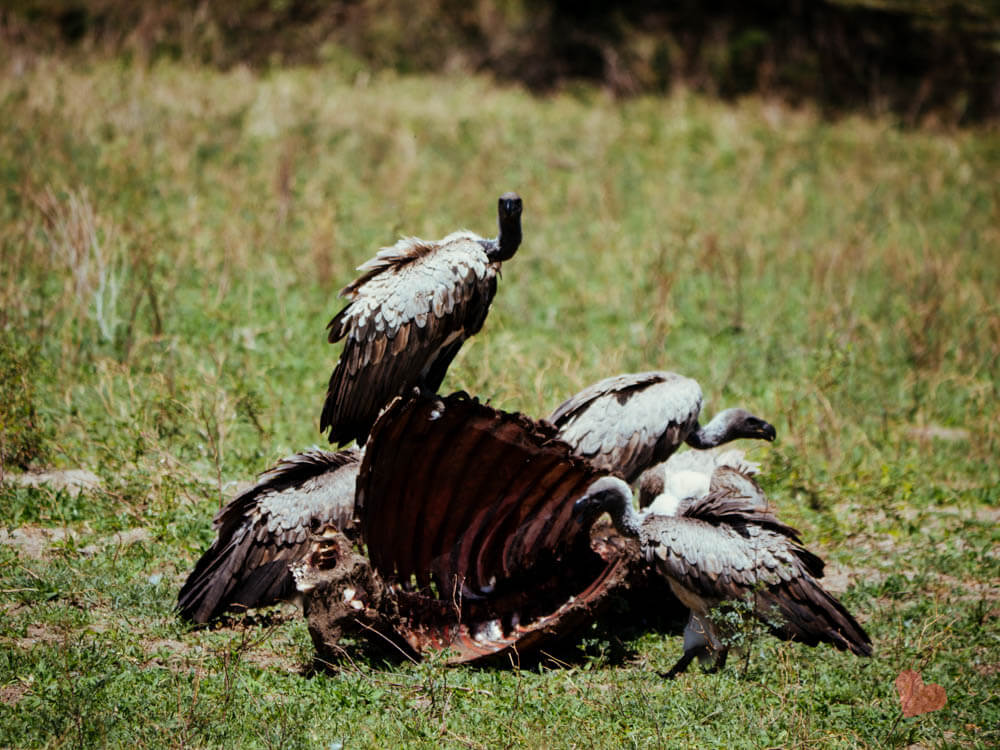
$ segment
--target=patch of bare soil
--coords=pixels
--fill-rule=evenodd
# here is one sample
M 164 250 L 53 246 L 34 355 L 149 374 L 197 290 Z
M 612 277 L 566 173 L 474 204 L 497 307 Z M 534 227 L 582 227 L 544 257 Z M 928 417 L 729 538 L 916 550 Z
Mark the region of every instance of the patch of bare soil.
M 151 532 L 145 528 L 139 527 L 119 532 L 84 547 L 79 550 L 81 554 L 89 556 L 96 554 L 108 547 L 125 547 L 136 543 L 148 541 L 152 538 Z
M 860 576 L 870 581 L 870 572 L 860 569 L 849 568 L 845 566 L 829 563 L 825 567 L 825 572 L 822 582 L 823 588 L 829 592 L 835 594 L 843 594 Z
M 98 489 L 101 485 L 101 480 L 96 474 L 84 469 L 69 469 L 38 472 L 29 472 L 22 474 L 7 474 L 4 479 L 25 487 L 48 487 L 55 490 L 65 490 L 74 495 L 78 494 L 84 490 Z
M 305 667 L 291 655 L 295 652 L 292 640 L 276 627 L 289 618 L 279 618 L 271 627 L 250 626 L 240 634 L 245 641 L 237 642 L 206 644 L 192 634 L 189 640 L 155 639 L 142 643 L 147 660 L 142 667 L 157 666 L 180 671 L 187 670 L 220 651 L 227 660 L 234 655 L 234 659 L 266 669 L 294 672 L 301 672 Z
M 991 676 L 1000 674 L 1000 663 L 991 663 L 987 664 L 979 664 L 973 665 L 973 669 L 983 676 Z
M 236 630 L 239 625 L 234 626 L 231 637 L 226 641 L 205 642 L 196 632 L 181 638 L 143 638 L 140 631 L 136 642 L 142 647 L 142 656 L 132 660 L 141 668 L 159 667 L 179 671 L 203 671 L 205 660 L 213 657 L 219 653 L 238 654 L 235 659 L 264 669 L 291 672 L 303 672 L 307 667 L 298 658 L 298 651 L 290 634 L 278 627 L 293 618 L 277 614 L 272 617 L 248 618 L 242 621 L 243 632 Z M 28 625 L 24 637 L 1 640 L 25 651 L 40 645 L 54 646 L 68 642 L 76 643 L 94 638 L 98 634 L 112 630 L 113 611 L 101 609 L 96 613 L 98 617 L 84 628 L 69 630 L 58 625 Z
M 1000 601 L 1000 584 L 993 582 L 985 582 L 972 579 L 962 579 L 940 572 L 931 575 L 922 590 L 924 594 L 955 602 Z M 825 589 L 834 594 L 841 594 L 858 581 L 869 583 L 876 583 L 885 579 L 890 572 L 869 566 L 846 566 L 828 562 L 822 584 Z M 900 570 L 896 569 L 892 571 L 912 580 L 922 574 L 918 571 L 910 569 Z M 955 591 L 965 589 L 960 593 Z
M 961 579 L 942 573 L 938 573 L 933 576 L 933 581 L 939 593 L 954 601 L 1000 601 L 1000 584 L 993 582 L 984 582 L 966 579 Z M 954 594 L 954 588 L 964 588 L 969 592 L 965 594 Z
M 64 541 L 77 539 L 81 532 L 73 529 L 62 527 L 44 527 L 26 526 L 9 531 L 0 528 L 0 543 L 17 547 L 22 555 L 31 559 L 44 559 L 51 546 Z M 108 547 L 123 547 L 152 539 L 152 533 L 147 528 L 134 528 L 113 534 L 79 549 L 78 553 L 87 556 L 95 555 Z
M 0 544 L 10 545 L 18 548 L 21 555 L 33 559 L 43 559 L 47 550 L 52 544 L 76 537 L 76 532 L 67 528 L 48 528 L 25 526 L 9 532 L 5 529 L 0 529 Z
M 938 440 L 949 442 L 968 441 L 972 435 L 969 430 L 962 428 L 950 428 L 939 425 L 930 424 L 932 425 L 915 426 L 907 428 L 906 433 L 912 438 L 923 441 Z
M 40 644 L 51 644 L 63 642 L 66 636 L 65 629 L 57 627 L 49 627 L 31 624 L 27 626 L 26 632 L 26 636 L 22 638 L 13 639 L 13 643 L 20 648 L 25 650 L 29 650 L 33 647 Z
M 21 684 L 13 684 L 0 687 L 0 703 L 7 705 L 15 705 L 20 702 L 21 698 L 28 692 L 28 688 Z

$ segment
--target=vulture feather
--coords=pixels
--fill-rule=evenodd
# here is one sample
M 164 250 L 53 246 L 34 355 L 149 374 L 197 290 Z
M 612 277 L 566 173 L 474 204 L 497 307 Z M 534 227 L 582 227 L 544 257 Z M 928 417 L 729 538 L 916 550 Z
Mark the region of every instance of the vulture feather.
M 558 428 L 560 438 L 569 443 L 579 455 L 588 459 L 600 469 L 617 473 L 631 483 L 645 470 L 669 457 L 684 442 L 697 449 L 708 449 L 739 438 L 774 439 L 776 434 L 773 426 L 742 409 L 725 409 L 703 427 L 698 421 L 702 406 L 702 390 L 696 381 L 673 372 L 653 371 L 609 377 L 590 386 L 558 406 L 548 419 Z
M 321 433 L 329 430 L 329 442 L 343 445 L 353 440 L 362 445 L 381 409 L 396 396 L 416 386 L 433 393 L 440 387 L 448 367 L 465 340 L 481 329 L 495 294 L 501 263 L 512 257 L 521 243 L 521 199 L 515 193 L 506 193 L 498 199 L 498 237 L 489 240 L 467 231 L 456 232 L 437 242 L 405 237 L 358 268 L 363 274 L 339 293 L 350 301 L 328 324 L 330 343 L 344 340 L 343 350 L 331 376 L 320 422 Z
M 296 597 L 296 588 L 289 566 L 302 558 L 310 546 L 310 529 L 330 523 L 343 530 L 353 527 L 355 487 L 361 453 L 355 448 L 334 453 L 315 449 L 288 457 L 262 475 L 259 484 L 237 496 L 218 513 L 213 521 L 218 537 L 201 558 L 179 592 L 178 610 L 182 617 L 196 623 L 206 623 L 228 610 L 258 608 Z
M 684 671 L 694 657 L 715 653 L 715 669 L 723 666 L 727 652 L 723 632 L 709 614 L 712 609 L 727 602 L 750 601 L 755 616 L 767 625 L 775 636 L 814 645 L 825 642 L 863 656 L 871 656 L 871 639 L 844 606 L 819 585 L 824 563 L 801 545 L 797 531 L 779 522 L 766 505 L 766 499 L 753 480 L 728 466 L 715 471 L 708 494 L 685 497 L 674 505 L 676 515 L 662 515 L 654 511 L 640 515 L 633 509 L 630 486 L 615 476 L 598 479 L 576 503 L 575 512 L 582 520 L 592 520 L 606 511 L 621 534 L 638 539 L 647 561 L 667 580 L 676 596 L 692 611 L 685 633 L 684 654 L 666 676 L 673 677 Z
M 760 465 L 756 462 L 748 460 L 742 450 L 730 448 L 688 450 L 673 454 L 665 461 L 643 472 L 639 478 L 639 509 L 648 508 L 655 499 L 660 498 L 661 504 L 695 494 L 695 490 L 703 490 L 697 494 L 706 494 L 717 470 L 724 468 L 731 469 L 755 487 L 752 477 L 759 473 Z

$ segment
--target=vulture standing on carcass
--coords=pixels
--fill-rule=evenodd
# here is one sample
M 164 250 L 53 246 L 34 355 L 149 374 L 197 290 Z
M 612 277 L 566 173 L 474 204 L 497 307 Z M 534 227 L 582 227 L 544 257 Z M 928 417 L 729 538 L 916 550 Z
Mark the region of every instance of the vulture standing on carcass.
M 355 448 L 334 453 L 314 449 L 286 458 L 263 475 L 258 484 L 235 497 L 215 516 L 214 525 L 218 533 L 217 539 L 197 563 L 178 595 L 178 610 L 182 617 L 196 623 L 206 623 L 228 610 L 257 608 L 298 597 L 289 566 L 303 558 L 310 545 L 310 529 L 331 523 L 341 530 L 352 529 L 354 517 L 355 485 L 362 453 Z
M 773 426 L 743 409 L 735 408 L 722 411 L 703 427 L 699 423 L 703 393 L 697 381 L 672 372 L 653 371 L 614 376 L 595 383 L 561 404 L 548 419 L 559 429 L 559 437 L 570 444 L 577 453 L 601 469 L 618 473 L 629 483 L 634 482 L 644 470 L 666 459 L 684 442 L 697 449 L 708 449 L 743 437 L 774 441 L 776 432 Z
M 449 366 L 465 340 L 481 329 L 495 294 L 501 263 L 513 257 L 521 242 L 522 199 L 514 193 L 505 193 L 498 199 L 498 236 L 488 240 L 466 230 L 453 233 L 438 242 L 405 237 L 358 268 L 363 274 L 339 293 L 351 301 L 328 323 L 330 343 L 345 340 L 343 351 L 331 376 L 320 422 L 321 433 L 329 429 L 329 442 L 343 445 L 355 439 L 362 446 L 381 409 L 398 395 L 416 386 L 432 394 L 438 390 Z
M 672 591 L 691 611 L 684 639 L 684 655 L 665 676 L 671 678 L 684 671 L 695 657 L 715 656 L 714 669 L 723 667 L 728 650 L 725 630 L 713 621 L 709 611 L 727 602 L 750 601 L 754 615 L 777 637 L 815 645 L 822 641 L 867 657 L 872 653 L 870 638 L 843 605 L 820 586 L 824 562 L 801 546 L 797 531 L 779 522 L 768 508 L 766 498 L 753 480 L 730 467 L 721 467 L 712 476 L 709 493 L 687 487 L 693 496 L 660 498 L 642 515 L 633 509 L 631 488 L 618 477 L 604 477 L 594 482 L 575 504 L 576 517 L 588 524 L 606 511 L 620 533 L 639 540 L 645 558 L 669 583 Z

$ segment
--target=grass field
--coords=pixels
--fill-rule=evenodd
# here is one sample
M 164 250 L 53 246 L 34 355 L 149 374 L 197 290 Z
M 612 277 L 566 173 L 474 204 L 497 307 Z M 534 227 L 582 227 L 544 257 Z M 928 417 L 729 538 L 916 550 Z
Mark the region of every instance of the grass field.
M 996 130 L 902 131 L 886 120 L 826 120 L 757 98 L 729 105 L 683 94 L 616 102 L 587 87 L 542 100 L 483 79 L 371 76 L 347 59 L 316 69 L 223 73 L 166 64 L 150 68 L 10 55 L 0 82 L 0 410 L 5 474 L 0 499 L 0 746 L 269 747 L 993 747 L 1000 743 L 1000 419 L 1000 135 Z M 319 442 L 318 416 L 337 349 L 326 344 L 324 329 L 355 266 L 402 233 L 438 237 L 460 227 L 491 234 L 497 195 L 512 188 L 524 196 L 524 243 L 505 271 L 490 319 L 449 370 L 445 390 L 465 389 L 501 407 L 541 417 L 569 394 L 609 374 L 655 368 L 678 370 L 701 381 L 709 412 L 742 404 L 776 425 L 779 440 L 753 452 L 779 511 L 830 564 L 831 585 L 874 637 L 873 660 L 761 638 L 723 672 L 665 682 L 656 676 L 680 655 L 679 636 L 629 632 L 624 649 L 595 630 L 567 666 L 492 671 L 354 660 L 335 673 L 311 673 L 312 647 L 300 617 L 193 632 L 171 614 L 179 584 L 212 537 L 209 520 L 222 501 L 279 457 Z M 902 720 L 893 679 L 909 667 L 945 687 L 949 703 L 939 712 Z M 93 471 L 101 483 L 80 493 L 20 484 L 18 464 Z

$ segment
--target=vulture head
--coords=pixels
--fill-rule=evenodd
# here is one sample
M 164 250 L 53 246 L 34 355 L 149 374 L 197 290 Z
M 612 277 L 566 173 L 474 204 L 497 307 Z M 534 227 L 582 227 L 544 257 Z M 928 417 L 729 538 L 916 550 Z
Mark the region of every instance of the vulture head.
M 495 254 L 491 255 L 490 259 L 494 261 L 504 261 L 510 259 L 516 252 L 521 242 L 522 237 L 521 224 L 522 200 L 518 194 L 513 192 L 506 192 L 499 197 L 498 204 L 498 226 L 497 249 Z
M 687 441 L 694 447 L 713 447 L 722 443 L 741 438 L 760 439 L 772 442 L 776 436 L 776 431 L 773 425 L 741 408 L 730 408 L 720 412 L 700 431 L 699 440 L 694 440 L 694 436 Z M 699 441 L 704 445 L 695 445 Z
M 632 495 L 631 489 L 622 479 L 612 476 L 605 476 L 594 481 L 587 489 L 586 493 L 574 503 L 573 516 L 579 523 L 586 523 L 592 520 L 601 513 L 611 511 L 613 508 L 627 504 Z

